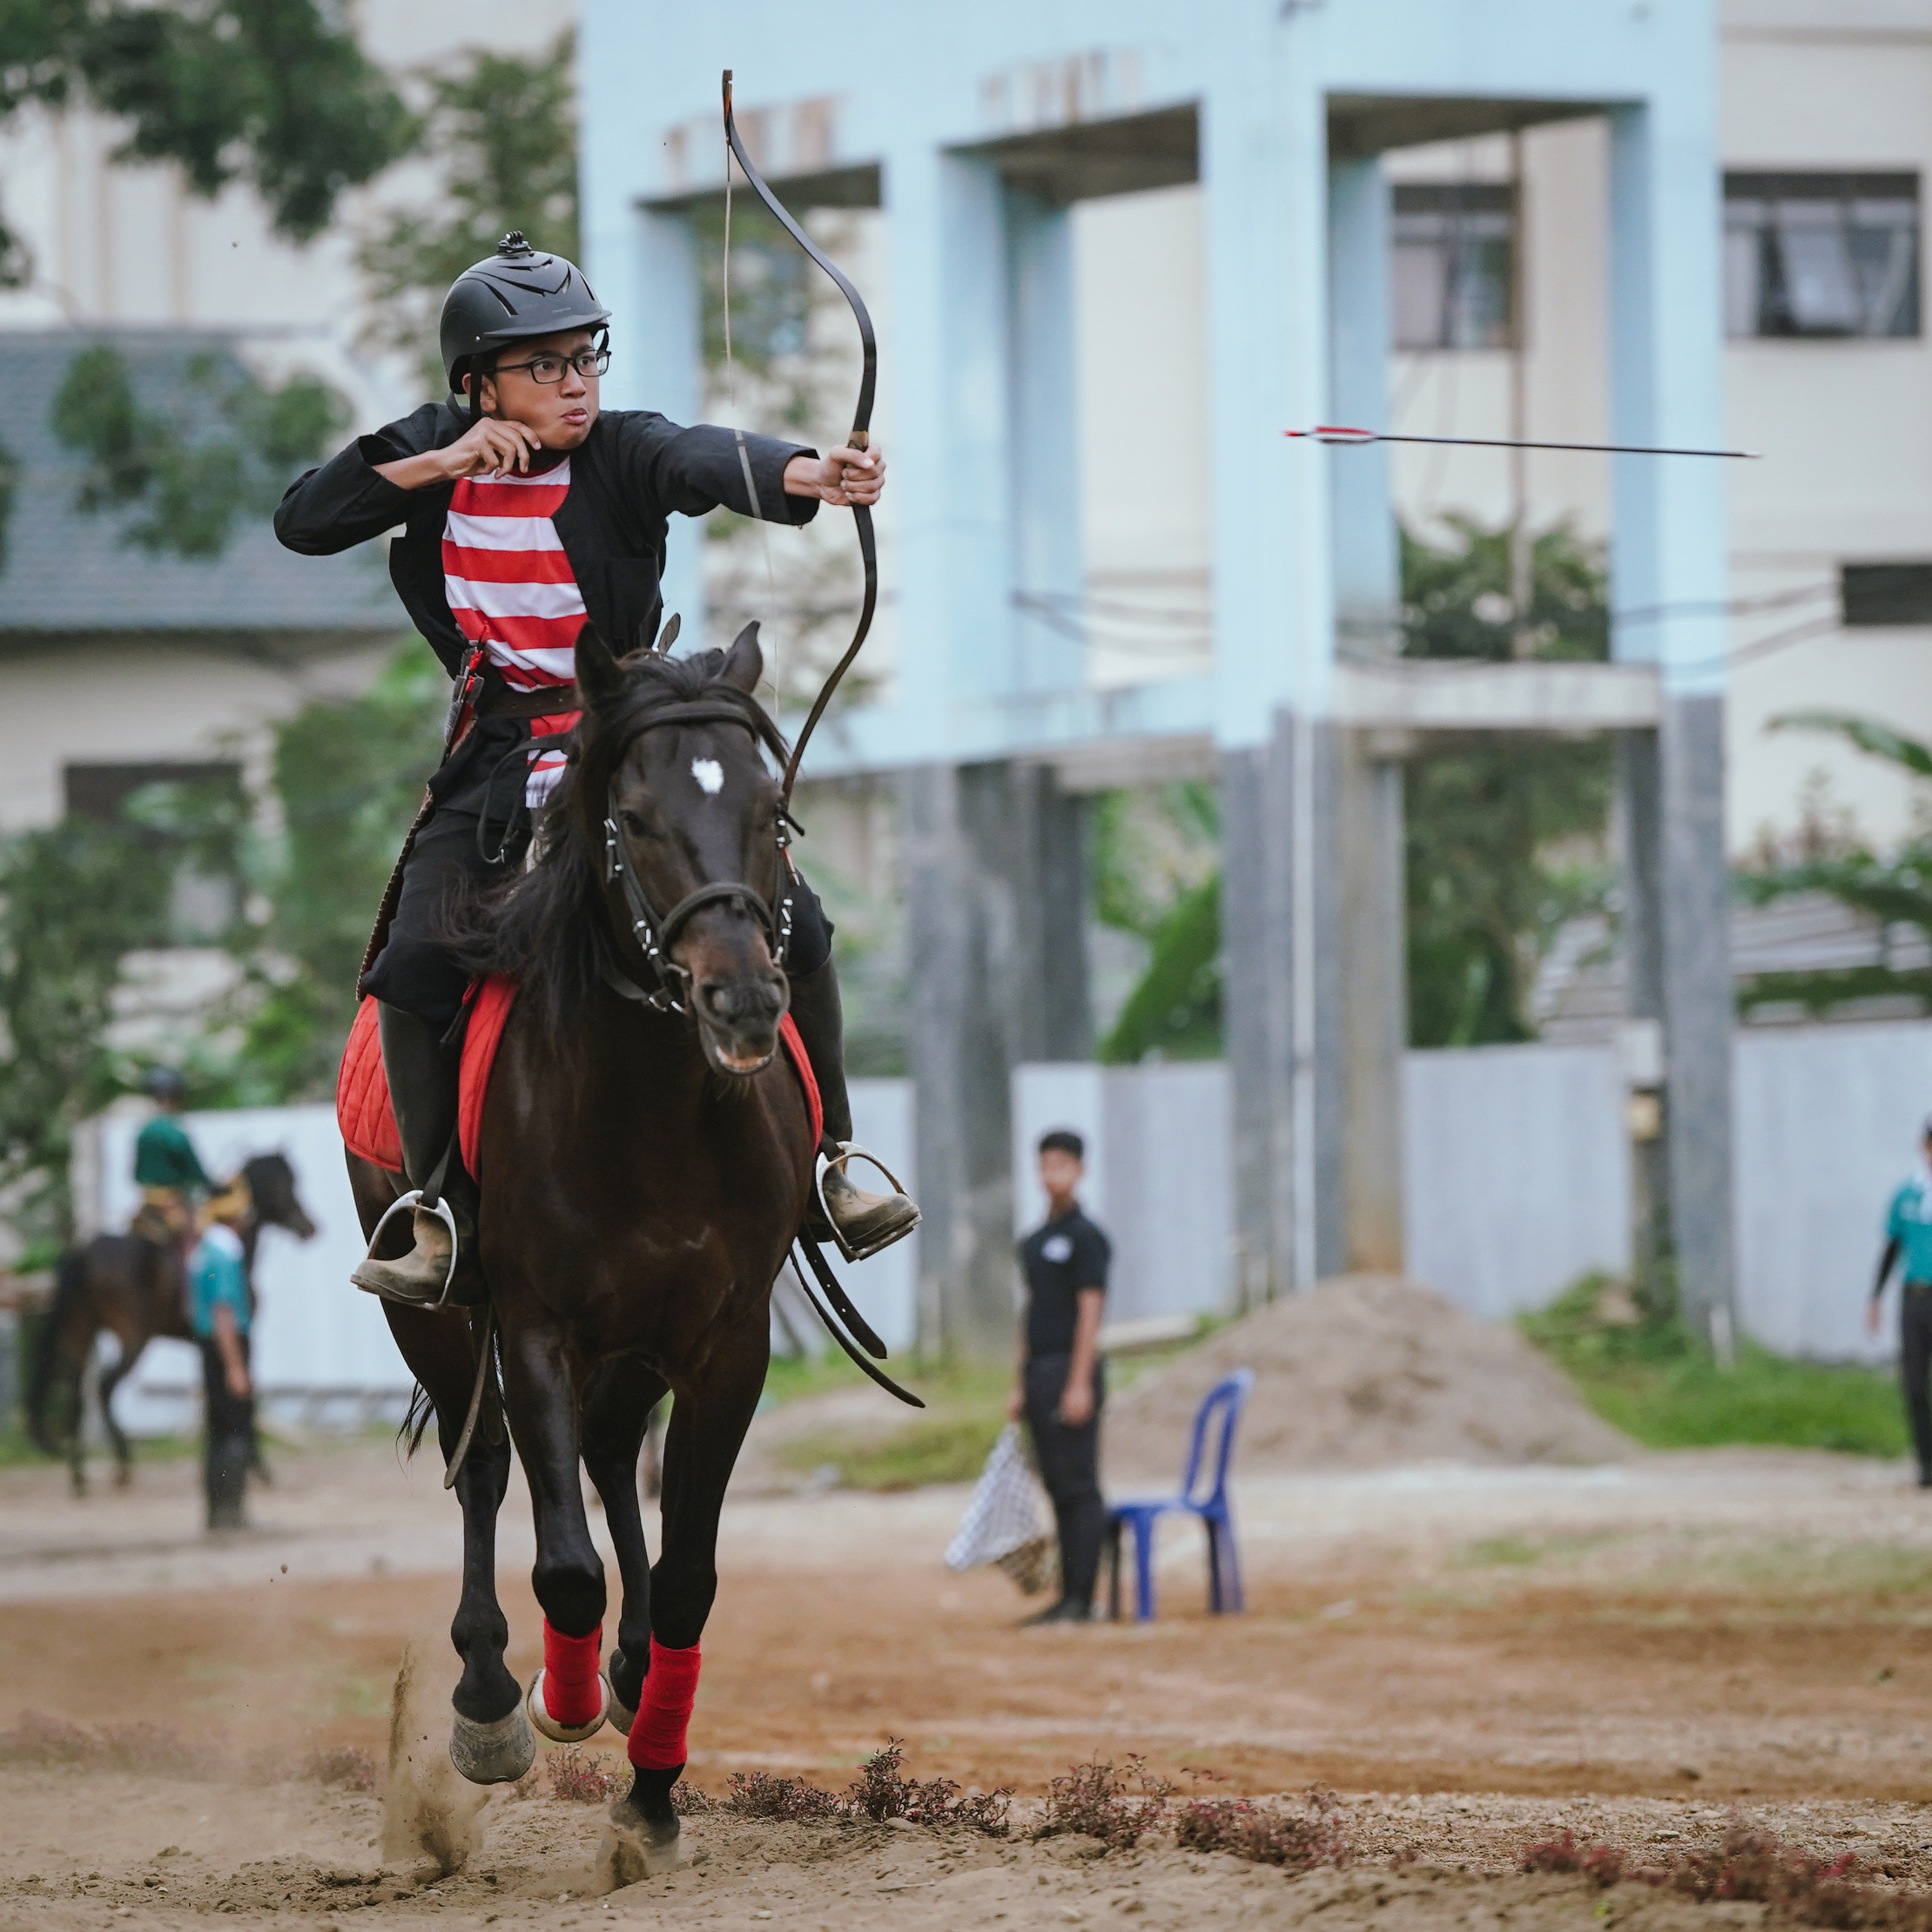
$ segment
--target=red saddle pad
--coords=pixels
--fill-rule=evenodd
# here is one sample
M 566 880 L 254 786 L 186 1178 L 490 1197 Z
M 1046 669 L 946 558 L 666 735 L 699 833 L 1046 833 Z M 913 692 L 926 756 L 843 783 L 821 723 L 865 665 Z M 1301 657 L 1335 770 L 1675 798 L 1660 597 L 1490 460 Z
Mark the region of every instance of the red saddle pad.
M 400 1173 L 404 1165 L 381 1058 L 374 998 L 367 996 L 360 1004 L 343 1056 L 336 1093 L 339 1125 L 347 1151 L 389 1171 Z M 459 1094 L 459 1141 L 462 1158 L 471 1175 L 480 1179 L 479 1147 L 485 1099 L 496 1053 L 516 993 L 516 981 L 504 975 L 490 975 L 475 988 L 461 1053 Z M 814 1149 L 823 1134 L 823 1107 L 818 1083 L 790 1013 L 779 1022 L 782 1040 L 806 1095 Z

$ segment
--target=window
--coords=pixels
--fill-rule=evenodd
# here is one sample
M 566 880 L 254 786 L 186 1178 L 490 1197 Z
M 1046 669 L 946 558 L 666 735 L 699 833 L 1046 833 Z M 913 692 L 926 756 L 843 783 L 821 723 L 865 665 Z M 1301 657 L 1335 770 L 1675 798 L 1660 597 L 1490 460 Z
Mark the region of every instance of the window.
M 1727 173 L 1725 178 L 1725 295 L 1727 334 L 1733 337 L 1916 337 L 1920 333 L 1918 176 L 1912 173 Z
M 1393 322 L 1396 347 L 1402 351 L 1509 347 L 1513 340 L 1515 195 L 1508 183 L 1397 184 L 1393 190 Z
M 1845 564 L 1841 570 L 1842 622 L 1848 627 L 1872 627 L 1932 625 L 1932 562 Z

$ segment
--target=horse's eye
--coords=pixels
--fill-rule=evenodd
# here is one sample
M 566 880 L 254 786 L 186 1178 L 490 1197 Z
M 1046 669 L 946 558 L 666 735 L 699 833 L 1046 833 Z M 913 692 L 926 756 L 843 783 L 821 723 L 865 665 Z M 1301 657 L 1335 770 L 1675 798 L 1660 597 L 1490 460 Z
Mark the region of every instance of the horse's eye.
M 641 838 L 646 835 L 648 828 L 643 817 L 632 810 L 626 808 L 620 811 L 620 821 L 624 831 L 629 836 Z

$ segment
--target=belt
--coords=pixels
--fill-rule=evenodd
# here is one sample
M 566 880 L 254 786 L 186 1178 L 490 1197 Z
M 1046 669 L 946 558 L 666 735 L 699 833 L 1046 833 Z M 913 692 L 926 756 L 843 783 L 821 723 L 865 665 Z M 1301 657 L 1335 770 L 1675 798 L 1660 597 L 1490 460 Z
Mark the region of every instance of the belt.
M 1922 1295 L 1932 1294 L 1932 1281 L 1914 1279 L 1906 1281 L 1902 1283 L 1905 1292 Z
M 526 720 L 566 714 L 582 710 L 582 702 L 576 683 L 525 691 L 513 689 L 493 673 L 486 673 L 475 703 L 475 715 L 480 719 L 511 718 Z

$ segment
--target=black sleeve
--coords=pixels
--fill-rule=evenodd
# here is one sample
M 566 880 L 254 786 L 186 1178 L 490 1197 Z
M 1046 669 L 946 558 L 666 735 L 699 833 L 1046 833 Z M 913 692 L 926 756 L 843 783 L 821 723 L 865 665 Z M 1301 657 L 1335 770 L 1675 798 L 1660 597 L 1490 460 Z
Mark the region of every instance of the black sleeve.
M 1899 1256 L 1901 1244 L 1895 1237 L 1888 1240 L 1880 1259 L 1872 1290 L 1872 1299 L 1875 1301 L 1883 1294 L 1888 1279 Z
M 1090 1222 L 1079 1229 L 1074 1238 L 1074 1279 L 1077 1291 L 1098 1289 L 1104 1292 L 1107 1289 L 1110 1256 L 1110 1244 L 1103 1233 Z
M 432 403 L 373 434 L 357 438 L 327 462 L 298 478 L 287 489 L 274 515 L 275 534 L 285 547 L 305 555 L 333 555 L 405 523 L 420 492 L 407 491 L 376 473 L 374 466 L 436 448 L 454 439 L 449 430 L 461 427 L 447 407 Z
M 784 488 L 784 471 L 794 455 L 817 454 L 811 448 L 745 432 L 742 456 L 737 432 L 710 424 L 683 427 L 653 412 L 626 412 L 618 421 L 621 456 L 626 482 L 663 511 L 697 516 L 723 505 L 747 517 L 757 513 L 765 521 L 798 526 L 810 522 L 819 506 L 818 498 L 787 495 Z M 746 458 L 757 495 L 757 512 L 744 481 Z

